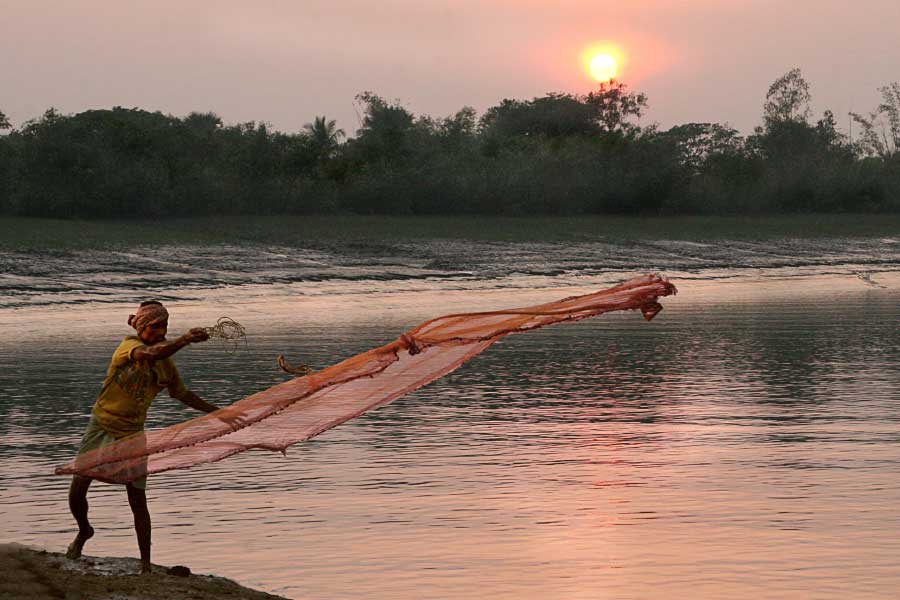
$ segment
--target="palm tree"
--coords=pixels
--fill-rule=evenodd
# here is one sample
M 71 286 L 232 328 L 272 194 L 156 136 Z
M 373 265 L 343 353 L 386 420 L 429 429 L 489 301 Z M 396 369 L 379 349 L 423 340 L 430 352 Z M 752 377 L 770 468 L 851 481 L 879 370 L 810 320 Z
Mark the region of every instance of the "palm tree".
M 316 116 L 313 123 L 305 123 L 303 129 L 311 144 L 320 158 L 327 158 L 331 157 L 338 145 L 341 138 L 345 137 L 344 130 L 337 128 L 335 120 L 326 120 L 325 116 Z

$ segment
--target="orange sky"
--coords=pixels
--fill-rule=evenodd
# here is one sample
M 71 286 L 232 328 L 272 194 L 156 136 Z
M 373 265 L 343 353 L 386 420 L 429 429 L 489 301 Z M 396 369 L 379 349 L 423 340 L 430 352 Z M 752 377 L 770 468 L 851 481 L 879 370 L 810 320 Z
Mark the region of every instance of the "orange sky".
M 729 122 L 746 133 L 758 123 L 765 92 L 771 81 L 795 65 L 801 67 L 812 86 L 815 112 L 831 107 L 842 124 L 848 110 L 869 111 L 878 103 L 876 88 L 900 79 L 900 46 L 896 42 L 900 3 L 895 0 L 821 1 L 728 0 L 646 0 L 637 4 L 598 0 L 384 0 L 378 3 L 359 0 L 264 1 L 251 5 L 233 0 L 187 2 L 167 0 L 120 2 L 86 0 L 64 3 L 41 0 L 4 0 L 0 28 L 1 108 L 16 125 L 53 105 L 65 112 L 117 105 L 134 106 L 182 115 L 193 110 L 213 110 L 229 122 L 265 120 L 284 131 L 295 131 L 318 114 L 326 114 L 351 133 L 359 126 L 352 101 L 356 93 L 366 90 L 403 101 L 413 112 L 442 116 L 469 104 L 481 111 L 507 97 L 527 98 L 553 91 L 587 92 L 592 86 L 579 57 L 588 44 L 613 40 L 625 50 L 629 60 L 620 79 L 649 95 L 650 109 L 644 121 L 665 127 L 689 121 Z

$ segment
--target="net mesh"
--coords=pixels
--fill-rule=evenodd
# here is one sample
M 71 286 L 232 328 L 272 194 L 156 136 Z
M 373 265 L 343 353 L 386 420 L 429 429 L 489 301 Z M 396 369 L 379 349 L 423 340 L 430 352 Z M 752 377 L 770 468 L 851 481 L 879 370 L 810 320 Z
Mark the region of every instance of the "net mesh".
M 648 321 L 662 309 L 657 298 L 677 293 L 675 287 L 660 275 L 647 275 L 632 279 L 609 289 L 531 307 L 498 311 L 449 315 L 426 321 L 388 344 L 347 359 L 330 367 L 285 382 L 247 397 L 213 413 L 162 429 L 143 432 L 78 456 L 75 460 L 56 469 L 56 474 L 77 474 L 115 483 L 127 483 L 145 475 L 217 461 L 250 449 L 284 451 L 291 445 L 311 438 L 365 412 L 384 405 L 452 371 L 508 334 L 536 329 L 554 323 L 574 321 L 617 310 L 640 310 Z

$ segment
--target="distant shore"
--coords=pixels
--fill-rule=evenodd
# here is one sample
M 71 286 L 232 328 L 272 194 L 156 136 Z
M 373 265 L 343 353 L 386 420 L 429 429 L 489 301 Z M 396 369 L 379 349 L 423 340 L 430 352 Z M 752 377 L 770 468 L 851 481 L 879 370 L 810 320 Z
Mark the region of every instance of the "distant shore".
M 139 560 L 126 558 L 102 558 L 85 556 L 78 560 L 70 560 L 60 553 L 42 551 L 17 544 L 0 544 L 0 597 L 25 600 L 66 599 L 102 600 L 127 597 L 136 600 L 207 600 L 230 599 L 255 600 L 287 600 L 282 597 L 246 588 L 231 580 L 219 576 L 190 574 L 185 576 L 169 575 L 169 568 L 155 565 L 153 575 L 139 576 Z
M 148 220 L 77 220 L 18 217 L 0 217 L 0 250 L 46 249 L 55 250 L 102 248 L 110 246 L 149 246 L 176 244 L 269 244 L 291 246 L 320 242 L 382 241 L 396 243 L 426 239 L 458 239 L 509 242 L 581 242 L 632 239 L 707 241 L 724 239 L 843 238 L 864 238 L 897 236 L 900 232 L 900 214 L 803 214 L 797 215 L 739 217 L 733 216 L 643 217 L 612 216 L 546 217 L 362 216 L 358 215 L 206 217 Z

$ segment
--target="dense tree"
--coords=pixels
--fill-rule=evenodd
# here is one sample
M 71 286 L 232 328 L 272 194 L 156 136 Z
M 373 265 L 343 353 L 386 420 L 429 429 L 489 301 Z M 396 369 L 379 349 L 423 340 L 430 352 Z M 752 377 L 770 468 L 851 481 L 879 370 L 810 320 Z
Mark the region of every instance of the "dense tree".
M 885 207 L 891 204 L 883 192 L 885 188 L 880 181 L 873 188 L 871 179 L 863 176 L 858 168 L 858 157 L 846 136 L 839 132 L 832 112 L 827 110 L 815 125 L 810 124 L 810 87 L 798 69 L 793 69 L 775 81 L 770 88 L 764 109 L 763 124 L 747 141 L 749 156 L 756 161 L 758 170 L 756 184 L 763 209 L 773 211 L 819 211 L 873 210 L 876 206 Z
M 809 105 L 811 98 L 809 83 L 803 78 L 800 68 L 794 68 L 774 81 L 769 88 L 764 106 L 764 119 L 767 126 L 788 122 L 799 123 L 806 123 L 810 115 L 810 109 Z
M 53 109 L 0 137 L 0 213 L 64 217 L 153 217 L 212 214 L 261 214 L 341 211 L 400 214 L 552 214 L 605 213 L 652 214 L 781 212 L 790 211 L 900 211 L 900 84 L 881 88 L 882 101 L 875 112 L 856 120 L 864 129 L 854 145 L 839 131 L 829 110 L 814 124 L 810 122 L 810 87 L 796 68 L 775 81 L 769 89 L 760 127 L 746 139 L 726 124 L 689 123 L 661 131 L 655 126 L 640 127 L 648 98 L 613 80 L 584 95 L 555 93 L 526 100 L 505 99 L 479 117 L 470 106 L 442 118 L 414 114 L 398 101 L 389 102 L 368 91 L 357 96 L 362 121 L 354 139 L 345 139 L 336 122 L 318 115 L 298 133 L 279 133 L 261 121 L 226 125 L 215 113 L 192 113 L 182 118 L 137 109 L 117 108 L 64 115 Z
M 891 154 L 900 151 L 900 83 L 895 82 L 887 86 L 879 89 L 882 94 L 883 102 L 879 107 L 879 111 L 884 115 L 887 120 L 890 137 L 889 145 L 892 149 Z
M 568 94 L 550 94 L 527 101 L 505 99 L 497 106 L 490 108 L 481 119 L 481 128 L 490 135 L 505 138 L 520 136 L 540 136 L 551 138 L 592 133 L 596 131 L 596 127 L 592 120 L 591 106 L 586 105 L 579 97 Z
M 327 159 L 332 157 L 338 148 L 341 139 L 345 137 L 345 133 L 343 129 L 338 128 L 335 120 L 328 120 L 324 116 L 317 116 L 312 123 L 305 123 L 303 129 L 316 156 L 321 159 Z
M 743 140 L 739 135 L 738 131 L 726 125 L 711 123 L 689 123 L 682 125 L 676 126 L 660 134 L 660 137 L 675 145 L 685 166 L 695 173 L 699 173 L 711 158 L 723 155 L 737 155 L 743 150 Z
M 356 96 L 357 102 L 362 106 L 363 112 L 362 126 L 357 132 L 357 136 L 352 147 L 361 162 L 369 164 L 379 164 L 383 166 L 395 164 L 408 155 L 411 150 L 410 143 L 415 121 L 414 115 L 405 108 L 397 101 L 390 103 L 372 92 L 364 92 Z
M 619 131 L 632 132 L 636 131 L 636 126 L 629 122 L 630 118 L 640 118 L 648 104 L 647 96 L 642 93 L 627 92 L 627 86 L 623 83 L 613 80 L 599 84 L 598 90 L 590 92 L 584 99 L 585 103 L 593 108 L 592 117 L 602 130 L 608 132 L 615 132 Z
M 0 214 L 13 211 L 11 194 L 11 190 L 14 179 L 14 175 L 17 170 L 15 149 L 11 143 L 0 141 Z M 11 124 L 6 115 L 0 110 L 0 131 L 11 129 Z
M 477 114 L 474 108 L 467 106 L 459 110 L 455 115 L 443 119 L 436 125 L 436 132 L 441 139 L 453 147 L 457 147 L 461 144 L 467 141 L 471 141 L 476 132 L 477 124 Z
M 646 95 L 628 92 L 625 84 L 613 80 L 599 84 L 598 89 L 583 96 L 553 93 L 527 101 L 505 99 L 497 106 L 488 109 L 481 120 L 481 129 L 491 135 L 504 137 L 525 136 L 541 136 L 549 138 L 605 133 L 636 133 L 640 129 L 628 119 L 641 117 L 647 105 Z
M 882 102 L 876 110 L 865 116 L 857 113 L 850 113 L 855 122 L 861 126 L 862 131 L 857 141 L 857 146 L 860 152 L 867 156 L 879 156 L 885 158 L 889 158 L 900 152 L 900 83 L 895 82 L 878 90 L 882 96 Z

